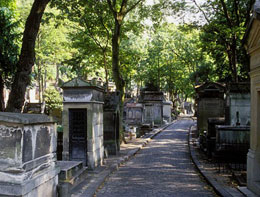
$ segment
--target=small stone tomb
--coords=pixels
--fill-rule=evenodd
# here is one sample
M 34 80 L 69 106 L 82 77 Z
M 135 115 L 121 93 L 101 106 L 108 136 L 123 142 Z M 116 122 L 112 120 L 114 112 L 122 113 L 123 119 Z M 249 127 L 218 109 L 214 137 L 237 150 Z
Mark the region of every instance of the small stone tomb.
M 81 161 L 91 169 L 103 163 L 104 156 L 103 135 L 103 88 L 92 84 L 83 80 L 79 78 L 76 78 L 62 85 L 63 93 L 63 111 L 62 115 L 63 133 L 63 160 Z
M 0 112 L 0 196 L 34 196 L 43 197 L 48 196 L 55 197 L 57 191 L 59 169 L 56 164 L 56 124 L 45 115 L 37 115 Z
M 235 126 L 236 125 L 249 125 L 250 123 L 250 97 L 251 99 L 250 92 L 250 83 L 245 83 L 239 82 L 241 83 L 232 83 L 228 84 L 227 88 L 226 105 L 226 124 L 229 125 Z
M 163 121 L 163 102 L 165 101 L 164 97 L 163 92 L 160 91 L 156 89 L 151 88 L 151 90 L 148 86 L 148 88 L 144 88 L 141 92 L 140 98 L 139 99 L 139 103 L 142 103 L 144 109 L 143 118 L 143 124 L 157 125 L 158 126 L 162 125 Z
M 116 155 L 120 149 L 119 130 L 119 93 L 114 92 L 105 96 L 104 113 L 104 145 L 109 154 Z
M 197 122 L 198 132 L 200 133 L 208 130 L 208 118 L 220 117 L 224 117 L 224 98 L 225 88 L 222 84 L 211 82 L 207 82 L 195 88 L 196 92 L 197 113 Z
M 170 101 L 164 101 L 163 104 L 163 119 L 164 123 L 170 123 L 171 121 L 171 116 L 172 106 L 172 102 Z
M 143 105 L 140 103 L 127 103 L 126 106 L 126 121 L 125 119 L 126 124 L 130 125 L 134 125 L 137 126 L 142 124 Z

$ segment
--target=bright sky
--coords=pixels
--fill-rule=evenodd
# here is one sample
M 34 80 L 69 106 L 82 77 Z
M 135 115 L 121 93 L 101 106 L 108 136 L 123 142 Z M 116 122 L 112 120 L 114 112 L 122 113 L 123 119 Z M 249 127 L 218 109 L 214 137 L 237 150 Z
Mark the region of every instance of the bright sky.
M 201 16 L 201 13 L 197 14 L 189 13 L 187 14 L 186 14 L 184 18 L 180 19 L 181 18 L 176 19 L 176 16 L 171 16 L 167 17 L 167 20 L 168 22 L 177 24 L 183 22 L 183 21 L 187 22 L 191 22 L 200 18 L 198 17 Z M 155 1 L 156 2 L 159 0 L 157 0 L 146 0 L 146 5 L 153 5 Z M 193 1 L 191 0 L 185 0 L 188 4 L 195 5 Z M 199 4 L 201 4 L 207 0 L 197 0 L 195 1 Z M 149 24 L 152 22 L 148 20 L 145 22 Z M 184 0 L 180 0 L 178 1 L 182 1 Z

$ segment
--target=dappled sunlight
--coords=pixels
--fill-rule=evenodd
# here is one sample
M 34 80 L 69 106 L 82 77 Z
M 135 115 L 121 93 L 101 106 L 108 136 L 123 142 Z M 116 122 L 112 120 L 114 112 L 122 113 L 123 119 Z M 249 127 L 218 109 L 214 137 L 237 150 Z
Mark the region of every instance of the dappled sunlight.
M 112 196 L 124 196 L 118 189 L 119 187 L 128 194 L 126 196 L 188 196 L 186 194 L 193 196 L 210 196 L 207 190 L 202 187 L 204 187 L 194 166 L 190 159 L 187 138 L 187 131 L 188 125 L 186 121 L 181 121 L 179 125 L 175 124 L 155 137 L 150 143 L 135 155 L 135 157 L 121 167 L 117 173 L 110 177 L 110 181 L 104 187 L 100 192 L 101 197 L 103 191 L 105 195 L 110 191 Z M 145 190 L 145 195 L 142 193 L 138 193 L 138 190 Z

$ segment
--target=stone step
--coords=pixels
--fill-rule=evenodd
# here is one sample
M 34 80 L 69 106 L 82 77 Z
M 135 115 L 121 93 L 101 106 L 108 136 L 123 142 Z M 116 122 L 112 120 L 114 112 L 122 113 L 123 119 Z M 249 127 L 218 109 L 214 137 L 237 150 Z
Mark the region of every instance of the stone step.
M 87 167 L 84 167 L 82 162 L 74 161 L 58 161 L 58 165 L 60 166 L 61 170 L 60 174 L 59 175 L 59 187 L 58 185 L 59 196 L 66 197 L 72 196 L 71 195 L 71 191 L 78 185 L 87 178 Z
M 83 169 L 83 163 L 79 161 L 57 161 L 57 165 L 60 167 L 59 180 L 68 180 L 75 176 L 76 173 L 82 169 Z

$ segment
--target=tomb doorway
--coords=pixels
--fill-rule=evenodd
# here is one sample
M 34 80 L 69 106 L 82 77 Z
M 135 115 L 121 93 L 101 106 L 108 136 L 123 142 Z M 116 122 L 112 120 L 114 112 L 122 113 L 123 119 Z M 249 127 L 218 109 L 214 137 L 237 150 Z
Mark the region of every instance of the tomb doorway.
M 82 161 L 85 166 L 88 162 L 87 161 L 87 109 L 69 109 L 69 135 L 70 139 L 69 142 L 70 142 L 69 146 L 70 146 L 69 150 L 70 160 L 77 161 Z

